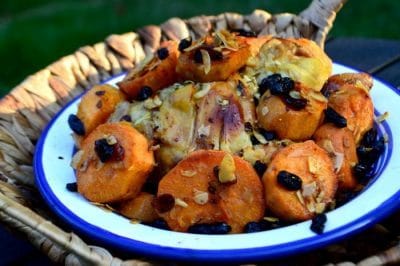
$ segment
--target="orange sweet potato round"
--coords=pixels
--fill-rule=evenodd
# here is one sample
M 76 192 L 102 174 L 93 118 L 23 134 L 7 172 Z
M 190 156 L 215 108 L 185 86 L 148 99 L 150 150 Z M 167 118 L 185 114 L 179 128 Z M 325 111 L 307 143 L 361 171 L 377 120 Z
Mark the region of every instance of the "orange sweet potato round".
M 122 92 L 115 88 L 109 85 L 96 85 L 87 92 L 82 98 L 78 106 L 77 117 L 83 122 L 85 130 L 85 137 L 91 132 L 99 125 L 106 122 L 108 118 L 114 111 L 118 103 L 122 102 L 125 98 L 125 96 Z
M 168 52 L 168 56 L 166 58 L 160 59 L 156 53 L 152 59 L 148 62 L 144 62 L 144 65 L 139 65 L 130 71 L 123 81 L 118 83 L 119 88 L 127 94 L 130 99 L 135 99 L 138 95 L 140 91 L 145 85 L 152 89 L 153 93 L 170 85 L 171 85 L 177 81 L 177 77 L 175 69 L 176 67 L 179 53 L 178 48 L 178 44 L 174 41 L 166 41 L 161 44 L 159 49 L 167 48 Z
M 225 81 L 229 76 L 237 71 L 246 64 L 247 59 L 251 56 L 251 52 L 249 43 L 244 37 L 236 36 L 232 37 L 237 46 L 237 49 L 221 49 L 223 51 L 215 50 L 219 48 L 214 41 L 215 37 L 208 36 L 203 39 L 204 43 L 197 48 L 189 51 L 183 51 L 179 56 L 176 70 L 181 80 L 190 80 L 200 82 Z M 202 61 L 201 52 L 208 54 L 210 58 L 210 62 L 209 69 L 207 69 L 207 63 Z
M 358 161 L 356 150 L 356 145 L 352 134 L 350 130 L 346 128 L 337 128 L 332 123 L 321 125 L 314 134 L 313 138 L 318 145 L 326 150 L 332 158 L 338 178 L 338 190 L 353 190 L 357 185 L 357 181 L 352 171 L 352 168 Z
M 154 164 L 153 152 L 149 148 L 149 144 L 146 138 L 127 122 L 102 124 L 89 134 L 83 143 L 82 150 L 76 173 L 77 179 L 78 191 L 89 200 L 94 202 L 105 203 L 113 202 L 134 197 L 139 193 L 148 175 L 153 168 Z M 112 146 L 112 151 L 111 155 L 107 157 L 104 149 L 110 150 L 110 146 Z M 104 142 L 108 143 L 105 146 Z
M 168 194 L 175 198 L 175 204 L 170 210 L 159 213 L 166 221 L 172 230 L 185 232 L 192 225 L 200 223 L 205 223 L 224 222 L 230 225 L 233 233 L 237 233 L 242 232 L 244 226 L 251 221 L 256 221 L 262 218 L 264 214 L 265 207 L 262 184 L 255 171 L 250 164 L 237 156 L 233 156 L 235 167 L 236 182 L 232 183 L 220 183 L 216 176 L 214 168 L 221 165 L 221 162 L 227 153 L 222 151 L 210 150 L 199 150 L 190 154 L 164 176 L 160 181 L 157 196 Z
M 276 132 L 276 133 L 280 139 L 289 139 L 295 141 L 302 141 L 310 138 L 322 121 L 323 115 L 323 110 L 326 109 L 327 101 L 320 92 L 316 92 L 297 83 L 296 86 L 296 90 L 299 91 L 302 97 L 308 101 L 306 107 L 300 110 L 295 110 L 287 106 L 280 97 L 266 93 L 261 98 L 256 110 L 259 124 L 261 127 L 267 130 Z
M 137 196 L 132 199 L 127 200 L 122 202 L 118 204 L 117 210 L 123 215 L 131 219 L 134 219 L 143 222 L 151 222 L 158 218 L 158 216 L 152 204 L 153 200 L 155 196 L 149 193 L 144 192 L 140 192 Z
M 327 204 L 331 202 L 335 195 L 337 187 L 337 178 L 334 172 L 333 165 L 328 153 L 310 140 L 300 143 L 291 144 L 276 153 L 263 176 L 263 181 L 267 208 L 271 210 L 274 215 L 283 220 L 288 221 L 301 221 L 313 218 L 316 212 L 323 211 Z M 278 182 L 278 174 L 282 171 L 286 171 L 299 177 L 302 181 L 302 185 L 300 189 L 295 191 L 289 190 Z

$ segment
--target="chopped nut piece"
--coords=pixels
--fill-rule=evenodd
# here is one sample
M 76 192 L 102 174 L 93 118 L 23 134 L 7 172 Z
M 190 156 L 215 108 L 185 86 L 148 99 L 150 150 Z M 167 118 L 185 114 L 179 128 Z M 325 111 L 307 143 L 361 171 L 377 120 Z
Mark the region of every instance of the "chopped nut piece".
M 316 192 L 317 186 L 315 180 L 314 182 L 307 184 L 303 184 L 302 189 L 302 196 L 307 197 L 311 196 Z
M 313 213 L 314 211 L 315 213 L 316 208 L 314 202 L 308 202 L 306 205 L 306 207 L 309 211 Z
M 199 99 L 203 97 L 209 92 L 211 88 L 211 84 L 210 83 L 206 83 L 201 85 L 201 89 L 195 93 L 193 97 L 196 99 Z
M 200 51 L 202 58 L 204 69 L 204 73 L 207 74 L 210 72 L 211 68 L 211 59 L 209 54 L 206 50 L 202 49 L 200 49 Z
M 296 195 L 301 204 L 303 204 L 304 206 L 305 202 L 303 196 L 300 190 L 297 190 L 296 193 Z
M 236 170 L 235 165 L 234 159 L 231 154 L 227 153 L 221 162 L 219 169 L 218 178 L 221 183 L 233 182 L 236 180 L 235 171 Z
M 320 202 L 322 203 L 319 203 L 315 204 L 315 212 L 318 213 L 323 213 L 326 207 L 326 203 Z
M 196 171 L 186 170 L 182 170 L 181 173 L 182 176 L 188 177 L 192 177 L 196 175 L 197 173 Z
M 117 143 L 117 138 L 116 140 L 115 136 L 111 135 L 107 136 L 106 137 L 106 141 L 108 145 L 113 145 Z
M 269 108 L 266 106 L 264 106 L 261 110 L 262 115 L 267 115 L 269 111 Z
M 279 220 L 279 219 L 275 217 L 263 217 L 263 220 L 265 220 L 272 223 L 280 221 Z
M 72 168 L 76 170 L 77 168 L 78 170 L 79 163 L 81 160 L 84 154 L 84 151 L 83 150 L 79 150 L 79 151 L 75 153 L 73 157 L 72 156 L 71 164 L 70 164 Z
M 339 172 L 342 167 L 344 160 L 344 155 L 343 153 L 335 152 L 334 153 L 335 157 L 334 158 L 334 168 L 336 173 Z
M 309 156 L 308 159 L 308 166 L 310 173 L 314 174 L 318 173 L 321 167 L 321 166 L 319 162 L 315 157 L 311 156 Z
M 185 201 L 181 200 L 183 199 L 175 198 L 175 205 L 177 205 L 184 208 L 188 207 L 188 205 Z
M 202 205 L 206 204 L 207 203 L 209 199 L 209 195 L 208 192 L 206 192 L 195 189 L 194 192 L 194 200 L 197 204 Z
M 267 142 L 267 141 L 262 134 L 261 134 L 256 131 L 254 131 L 253 134 L 256 139 L 262 144 L 266 144 Z

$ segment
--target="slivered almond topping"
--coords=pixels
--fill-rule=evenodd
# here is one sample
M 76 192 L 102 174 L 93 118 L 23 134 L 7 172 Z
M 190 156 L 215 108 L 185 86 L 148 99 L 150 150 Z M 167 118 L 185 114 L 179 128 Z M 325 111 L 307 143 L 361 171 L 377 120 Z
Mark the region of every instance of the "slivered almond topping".
M 107 137 L 106 135 L 106 141 L 108 145 L 113 145 L 117 143 L 117 141 L 116 137 L 112 135 L 108 135 Z
M 201 40 L 195 43 L 189 47 L 183 50 L 186 52 L 188 52 L 196 49 L 200 47 L 201 47 L 204 42 L 204 39 Z
M 222 160 L 220 165 L 218 174 L 218 178 L 221 183 L 233 182 L 236 180 L 235 171 L 236 169 L 234 159 L 230 153 L 227 153 Z
M 182 199 L 176 198 L 175 199 L 175 205 L 185 208 L 188 207 L 188 204 L 184 201 Z
M 305 203 L 304 199 L 300 190 L 297 190 L 296 193 L 296 195 L 301 204 L 304 205 Z
M 207 74 L 210 72 L 211 68 L 211 58 L 209 54 L 206 50 L 202 49 L 200 49 L 200 52 L 202 56 L 202 58 L 204 69 L 204 73 Z
M 266 106 L 264 106 L 261 110 L 262 115 L 264 115 L 268 114 L 269 110 L 270 109 Z
M 202 191 L 195 189 L 194 192 L 194 198 L 193 198 L 196 203 L 200 205 L 203 205 L 207 203 L 209 199 L 209 195 L 208 192 Z
M 306 209 L 307 207 L 308 211 L 313 212 L 315 212 L 316 208 L 315 204 L 313 203 L 315 202 L 309 202 L 307 203 L 306 204 Z
M 209 136 L 210 132 L 210 125 L 204 126 L 205 125 L 201 125 L 198 129 L 197 132 L 199 137 L 205 136 Z
M 197 173 L 196 171 L 188 170 L 182 170 L 181 173 L 182 176 L 188 177 L 192 177 L 196 175 Z
M 319 162 L 315 157 L 311 156 L 309 156 L 308 159 L 308 166 L 310 173 L 314 174 L 318 173 L 321 167 L 321 166 Z
M 278 218 L 274 217 L 263 217 L 263 220 L 265 220 L 269 222 L 273 222 L 271 223 L 276 222 L 280 221 L 279 220 Z
M 389 112 L 385 111 L 387 112 L 385 112 L 381 115 L 377 117 L 376 116 L 376 120 L 375 118 L 376 122 L 380 123 L 386 120 L 389 116 Z
M 201 85 L 201 89 L 195 93 L 193 97 L 196 99 L 199 99 L 203 97 L 209 92 L 211 88 L 211 84 L 210 83 L 206 83 Z
M 256 139 L 262 144 L 266 144 L 267 142 L 268 141 L 264 138 L 265 137 L 256 131 L 254 131 L 253 134 Z
M 317 186 L 315 180 L 314 182 L 307 184 L 303 184 L 302 189 L 302 195 L 303 197 L 307 197 L 311 196 L 316 192 Z
M 323 191 L 321 191 L 318 195 L 316 199 L 316 202 L 319 203 L 323 201 L 325 196 L 325 192 Z
M 312 98 L 317 101 L 324 102 L 328 102 L 327 98 L 326 98 L 319 92 L 315 92 L 313 91 L 308 95 Z
M 295 99 L 301 99 L 301 94 L 297 91 L 293 90 L 289 92 L 290 97 L 291 97 Z
M 344 155 L 343 153 L 335 152 L 334 153 L 335 157 L 334 158 L 334 168 L 336 173 L 339 172 L 343 165 L 344 161 Z
M 315 204 L 315 212 L 318 213 L 323 213 L 326 207 L 326 203 L 321 203 L 323 202 Z
M 333 153 L 335 151 L 334 148 L 332 141 L 328 139 L 324 139 L 322 143 L 323 148 L 329 153 Z
M 70 165 L 74 170 L 78 169 L 79 163 L 81 160 L 84 154 L 84 151 L 82 150 L 78 150 L 80 151 L 76 152 L 72 158 Z

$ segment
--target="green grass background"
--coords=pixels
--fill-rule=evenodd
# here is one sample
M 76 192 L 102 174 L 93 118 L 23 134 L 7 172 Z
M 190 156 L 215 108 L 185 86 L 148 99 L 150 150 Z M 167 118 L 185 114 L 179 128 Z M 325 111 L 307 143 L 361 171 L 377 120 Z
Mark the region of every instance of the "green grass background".
M 133 30 L 147 24 L 158 24 L 173 16 L 177 16 L 185 18 L 201 14 L 216 14 L 227 11 L 231 11 L 245 14 L 250 13 L 255 9 L 265 9 L 272 13 L 285 12 L 297 13 L 306 7 L 311 0 L 192 0 L 188 1 L 146 0 L 127 1 L 123 0 L 88 0 L 84 1 L 72 0 L 62 0 L 58 1 L 46 0 L 0 0 L 0 95 L 4 95 L 27 76 L 39 70 L 64 55 L 71 53 L 81 46 L 95 43 L 102 40 L 111 33 L 122 33 Z M 399 21 L 400 17 L 400 1 L 394 0 L 349 0 L 342 11 L 338 14 L 334 28 L 331 32 L 331 36 L 360 36 L 374 38 L 400 39 Z

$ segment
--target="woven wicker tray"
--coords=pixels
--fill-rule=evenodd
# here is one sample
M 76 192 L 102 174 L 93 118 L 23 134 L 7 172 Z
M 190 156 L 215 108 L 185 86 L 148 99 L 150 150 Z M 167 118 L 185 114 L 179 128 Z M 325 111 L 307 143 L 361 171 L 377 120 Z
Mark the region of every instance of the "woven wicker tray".
M 68 265 L 145 265 L 155 263 L 155 258 L 128 258 L 121 259 L 111 252 L 101 247 L 91 246 L 74 233 L 66 232 L 63 225 L 46 206 L 35 188 L 32 161 L 36 141 L 45 125 L 58 111 L 61 107 L 88 88 L 110 77 L 133 67 L 149 53 L 153 52 L 164 39 L 179 40 L 188 36 L 197 37 L 202 36 L 215 29 L 242 29 L 251 30 L 260 35 L 270 34 L 283 37 L 303 37 L 315 40 L 322 48 L 328 32 L 331 28 L 337 12 L 347 0 L 314 0 L 311 5 L 297 16 L 289 13 L 273 15 L 261 10 L 256 10 L 248 15 L 226 13 L 215 16 L 199 16 L 185 20 L 173 18 L 158 26 L 146 26 L 134 32 L 108 36 L 104 42 L 80 48 L 73 54 L 64 57 L 42 70 L 30 76 L 0 101 L 0 219 L 3 224 L 22 234 L 37 248 L 55 262 Z M 353 265 L 358 262 L 362 265 L 379 265 L 391 262 L 400 262 L 400 249 L 398 239 L 399 233 L 398 226 L 400 219 L 399 214 L 394 214 L 385 221 L 364 232 L 349 239 L 319 250 L 265 264 L 284 263 L 310 265 L 332 263 L 329 265 Z

